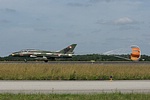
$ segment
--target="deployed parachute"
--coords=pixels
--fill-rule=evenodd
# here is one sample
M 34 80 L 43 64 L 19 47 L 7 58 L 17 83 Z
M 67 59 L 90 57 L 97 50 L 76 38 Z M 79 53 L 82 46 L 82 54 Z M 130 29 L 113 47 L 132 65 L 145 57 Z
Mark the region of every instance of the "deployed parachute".
M 131 46 L 132 51 L 130 57 L 130 59 L 134 61 L 138 61 L 141 57 L 141 52 L 139 47 L 137 46 Z
M 118 58 L 124 59 L 127 60 L 138 61 L 141 57 L 141 52 L 139 47 L 135 45 L 132 45 L 130 50 L 130 47 L 117 49 L 113 50 L 103 53 L 103 54 L 108 55 L 112 55 Z M 120 56 L 123 54 L 131 56 L 129 57 L 124 57 Z

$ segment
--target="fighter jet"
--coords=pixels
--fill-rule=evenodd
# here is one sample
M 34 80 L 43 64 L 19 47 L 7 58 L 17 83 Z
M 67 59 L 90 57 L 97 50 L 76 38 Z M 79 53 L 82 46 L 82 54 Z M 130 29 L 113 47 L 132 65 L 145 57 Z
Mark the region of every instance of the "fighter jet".
M 55 60 L 57 58 L 71 58 L 74 53 L 73 51 L 75 48 L 77 44 L 73 44 L 59 51 L 47 51 L 32 49 L 27 49 L 12 53 L 10 56 L 15 57 L 22 57 L 27 58 L 28 57 L 33 58 L 39 60 L 45 60 L 43 61 L 48 62 L 48 60 Z M 27 60 L 25 59 L 24 59 L 25 61 Z

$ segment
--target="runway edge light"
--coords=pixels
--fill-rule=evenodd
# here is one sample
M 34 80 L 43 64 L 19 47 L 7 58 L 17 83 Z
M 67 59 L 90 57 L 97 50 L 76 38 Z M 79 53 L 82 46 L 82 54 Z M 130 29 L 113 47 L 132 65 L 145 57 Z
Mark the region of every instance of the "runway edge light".
M 114 77 L 110 76 L 110 81 L 112 81 L 112 78 Z

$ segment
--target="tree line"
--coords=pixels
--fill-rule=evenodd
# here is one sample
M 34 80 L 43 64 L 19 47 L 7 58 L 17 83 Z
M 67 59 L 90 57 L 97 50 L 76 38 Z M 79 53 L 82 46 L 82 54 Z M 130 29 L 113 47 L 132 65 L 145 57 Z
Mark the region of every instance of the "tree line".
M 65 58 L 59 59 L 55 59 L 58 60 L 64 60 L 67 61 L 65 60 L 70 61 L 129 61 L 125 59 L 122 58 L 126 58 L 130 59 L 130 55 L 108 55 L 94 54 L 87 54 L 85 55 L 75 55 L 70 59 L 63 59 Z M 29 61 L 35 61 L 35 59 L 31 58 L 25 58 L 8 56 L 6 57 L 0 57 L 0 61 L 24 61 L 22 60 L 27 59 Z M 146 55 L 141 55 L 141 57 L 140 61 L 150 61 L 150 56 Z M 121 57 L 118 57 L 119 56 Z

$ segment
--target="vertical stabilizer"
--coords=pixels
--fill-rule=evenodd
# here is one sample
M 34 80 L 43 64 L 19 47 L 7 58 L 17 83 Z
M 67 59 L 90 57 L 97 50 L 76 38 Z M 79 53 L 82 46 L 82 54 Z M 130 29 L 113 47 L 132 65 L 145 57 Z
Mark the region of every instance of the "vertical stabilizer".
M 77 44 L 73 44 L 67 47 L 62 50 L 58 51 L 65 54 L 73 54 L 74 52 L 73 51 L 75 48 Z

